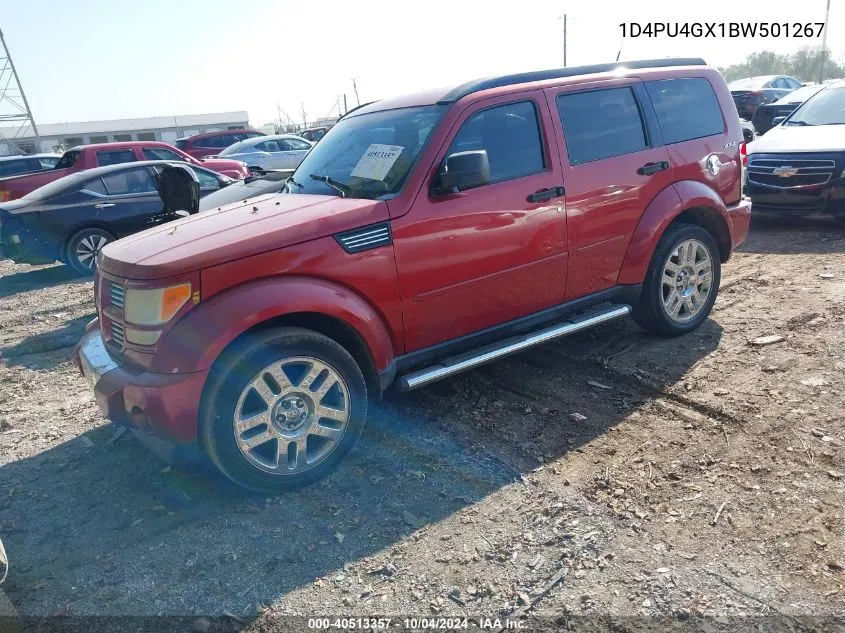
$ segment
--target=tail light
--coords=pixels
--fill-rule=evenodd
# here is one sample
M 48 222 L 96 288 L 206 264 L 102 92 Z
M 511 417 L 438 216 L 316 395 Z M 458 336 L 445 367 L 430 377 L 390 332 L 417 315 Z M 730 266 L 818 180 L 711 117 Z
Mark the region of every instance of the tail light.
M 747 151 L 747 144 L 743 141 L 740 145 L 740 151 L 741 163 L 744 168 L 747 164 L 748 160 Z
M 0 190 L 0 202 L 7 202 L 11 200 L 11 194 L 12 193 L 7 190 Z

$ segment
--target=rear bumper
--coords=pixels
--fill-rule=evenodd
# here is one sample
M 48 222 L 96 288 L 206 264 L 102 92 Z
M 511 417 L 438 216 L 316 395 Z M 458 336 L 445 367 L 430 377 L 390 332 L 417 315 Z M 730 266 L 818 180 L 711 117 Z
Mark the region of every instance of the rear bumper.
M 197 417 L 201 395 L 208 371 L 186 374 L 163 374 L 141 371 L 120 362 L 107 351 L 99 328 L 95 325 L 83 337 L 74 352 L 74 361 L 94 391 L 96 401 L 104 416 L 115 423 L 128 426 L 140 436 L 149 436 L 149 441 L 144 442 L 155 452 L 172 461 L 190 461 L 197 453 Z
M 731 237 L 731 255 L 747 238 L 750 225 L 752 202 L 749 198 L 743 198 L 740 202 L 727 208 L 727 212 Z

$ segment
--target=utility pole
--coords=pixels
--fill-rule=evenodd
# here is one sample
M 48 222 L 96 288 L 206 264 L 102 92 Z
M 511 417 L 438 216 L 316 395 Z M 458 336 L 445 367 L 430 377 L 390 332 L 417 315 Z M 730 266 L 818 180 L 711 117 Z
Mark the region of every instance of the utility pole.
M 343 96 L 343 100 L 344 114 L 349 111 L 348 110 L 347 100 L 347 96 L 344 92 Z
M 826 51 L 826 41 L 828 28 L 830 4 L 830 0 L 827 0 L 826 7 L 823 36 L 821 47 L 820 69 L 819 74 L 819 83 L 822 83 L 824 79 L 824 70 Z
M 352 78 L 352 81 L 355 94 L 356 100 L 357 105 L 360 105 L 360 101 L 357 89 L 357 86 L 354 78 Z
M 1 29 L 0 30 L 0 44 L 2 44 L 4 56 L 0 57 L 0 104 L 5 103 L 10 106 L 12 112 L 0 110 L 0 122 L 21 122 L 20 133 L 28 123 L 31 128 L 36 141 L 36 153 L 41 152 L 41 143 L 40 136 L 27 100 Z M 9 87 L 13 78 L 17 88 L 17 94 Z M 20 149 L 13 139 L 6 139 L 16 146 Z M 11 75 L 6 79 L 7 73 Z M 20 103 L 16 100 L 20 97 Z M 1 133 L 0 138 L 4 138 Z
M 563 66 L 567 68 L 567 14 L 564 14 L 563 19 Z
M 304 106 L 304 102 L 301 102 L 302 113 L 303 119 L 303 128 L 307 128 L 307 117 L 306 112 Z

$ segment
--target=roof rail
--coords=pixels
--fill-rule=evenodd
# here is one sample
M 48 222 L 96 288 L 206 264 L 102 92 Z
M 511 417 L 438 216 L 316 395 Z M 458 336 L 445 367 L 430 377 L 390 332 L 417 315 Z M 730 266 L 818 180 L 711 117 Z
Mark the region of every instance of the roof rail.
M 540 71 L 536 71 L 488 78 L 471 81 L 458 86 L 450 91 L 439 100 L 438 104 L 450 104 L 472 93 L 488 89 L 523 83 L 582 75 L 604 73 L 624 69 L 641 69 L 680 66 L 690 66 L 707 65 L 702 58 L 666 58 L 660 59 L 641 60 L 590 65 Z

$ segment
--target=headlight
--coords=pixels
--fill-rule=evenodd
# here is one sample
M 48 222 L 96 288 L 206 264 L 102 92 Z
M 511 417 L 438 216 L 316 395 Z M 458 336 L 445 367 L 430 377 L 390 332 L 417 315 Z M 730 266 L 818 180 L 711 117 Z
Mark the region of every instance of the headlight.
M 125 292 L 125 320 L 129 323 L 140 325 L 159 325 L 169 322 L 185 304 L 191 296 L 191 283 L 183 283 L 177 285 L 155 289 L 139 289 L 127 288 Z

